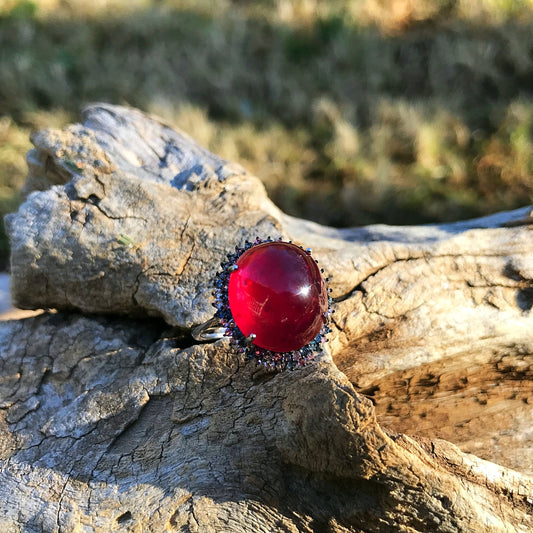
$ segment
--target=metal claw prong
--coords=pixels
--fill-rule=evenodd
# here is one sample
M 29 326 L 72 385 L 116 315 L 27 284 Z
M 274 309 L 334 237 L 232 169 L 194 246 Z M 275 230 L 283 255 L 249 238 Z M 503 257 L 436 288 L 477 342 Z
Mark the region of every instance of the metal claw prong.
M 249 344 L 253 342 L 257 336 L 255 333 L 251 333 L 250 335 L 245 338 L 245 342 Z
M 236 264 L 231 265 L 228 269 L 230 272 L 234 272 L 234 271 L 238 270 L 238 265 Z
M 306 248 L 305 251 L 309 254 L 313 253 L 312 252 L 312 249 L 310 248 Z

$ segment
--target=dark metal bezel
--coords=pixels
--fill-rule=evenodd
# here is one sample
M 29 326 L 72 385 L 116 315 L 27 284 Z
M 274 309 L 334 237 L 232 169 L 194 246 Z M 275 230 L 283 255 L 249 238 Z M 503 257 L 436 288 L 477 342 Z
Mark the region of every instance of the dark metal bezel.
M 331 308 L 332 302 L 327 285 L 328 278 L 323 278 L 328 294 L 328 310 L 324 315 L 324 324 L 319 334 L 308 344 L 297 350 L 289 352 L 273 352 L 257 346 L 251 340 L 246 338 L 235 323 L 230 308 L 228 298 L 228 287 L 230 275 L 235 269 L 235 265 L 241 255 L 252 247 L 262 244 L 273 242 L 286 242 L 293 245 L 292 241 L 285 241 L 281 238 L 275 240 L 270 237 L 263 239 L 257 237 L 254 242 L 246 241 L 242 247 L 236 247 L 234 252 L 227 254 L 227 260 L 221 263 L 221 269 L 217 274 L 215 285 L 216 289 L 213 295 L 215 299 L 214 305 L 217 309 L 215 315 L 220 321 L 225 330 L 225 336 L 231 337 L 231 343 L 239 353 L 244 353 L 248 359 L 255 359 L 258 365 L 274 370 L 294 369 L 305 364 L 314 359 L 315 354 L 322 351 L 322 345 L 329 340 L 325 337 L 331 330 L 328 325 L 329 321 L 329 315 L 333 312 Z M 300 246 L 303 251 L 311 256 L 311 250 L 305 250 Z M 322 275 L 324 270 L 320 269 Z

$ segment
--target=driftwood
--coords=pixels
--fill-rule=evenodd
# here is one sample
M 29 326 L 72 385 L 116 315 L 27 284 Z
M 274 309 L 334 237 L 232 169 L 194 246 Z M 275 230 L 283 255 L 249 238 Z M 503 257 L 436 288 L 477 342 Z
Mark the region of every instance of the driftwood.
M 27 201 L 5 221 L 12 244 L 12 297 L 20 308 L 53 310 L 32 318 L 1 323 L 0 394 L 0 531 L 360 532 L 387 531 L 533 531 L 533 366 L 533 251 L 531 208 L 457 224 L 402 228 L 378 226 L 340 231 L 289 217 L 272 205 L 259 180 L 199 147 L 191 139 L 134 110 L 98 104 L 84 111 L 84 124 L 35 134 L 28 160 Z M 190 336 L 191 327 L 213 316 L 211 282 L 224 255 L 246 240 L 270 235 L 310 246 L 331 279 L 335 311 L 328 350 L 312 364 L 292 372 L 269 373 L 232 351 L 227 340 L 198 345 Z

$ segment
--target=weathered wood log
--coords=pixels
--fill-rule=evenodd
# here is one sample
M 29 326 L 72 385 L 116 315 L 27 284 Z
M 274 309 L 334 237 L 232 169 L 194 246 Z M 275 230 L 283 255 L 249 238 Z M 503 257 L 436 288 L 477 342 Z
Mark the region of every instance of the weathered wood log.
M 348 230 L 329 229 L 284 215 L 269 201 L 259 180 L 197 146 L 191 139 L 134 110 L 98 104 L 85 111 L 83 125 L 35 134 L 28 162 L 27 201 L 6 222 L 12 245 L 12 296 L 19 307 L 56 309 L 33 318 L 1 323 L 0 394 L 0 530 L 7 531 L 133 531 L 266 532 L 429 531 L 531 531 L 533 527 L 532 370 L 533 249 L 531 208 L 457 224 L 404 228 L 377 226 Z M 228 340 L 200 345 L 190 338 L 190 328 L 212 316 L 211 284 L 222 258 L 245 240 L 269 235 L 309 245 L 330 277 L 336 309 L 328 351 L 311 364 L 293 372 L 271 373 L 231 351 Z

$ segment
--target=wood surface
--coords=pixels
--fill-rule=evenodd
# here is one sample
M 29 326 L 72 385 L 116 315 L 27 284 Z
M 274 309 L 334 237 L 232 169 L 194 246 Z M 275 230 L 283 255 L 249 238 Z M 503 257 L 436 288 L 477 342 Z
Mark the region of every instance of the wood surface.
M 412 227 L 375 226 L 337 230 L 287 216 L 270 202 L 259 179 L 203 149 L 185 135 L 133 109 L 97 104 L 84 111 L 82 124 L 34 134 L 23 206 L 5 220 L 11 243 L 12 298 L 19 308 L 46 310 L 37 317 L 0 322 L 0 532 L 154 531 L 205 532 L 528 532 L 533 530 L 533 251 L 531 207 L 462 223 Z M 279 237 L 310 247 L 329 277 L 335 309 L 328 348 L 312 364 L 291 372 L 269 372 L 233 352 L 227 339 L 200 345 L 190 337 L 191 328 L 213 316 L 212 282 L 226 253 L 256 237 Z

